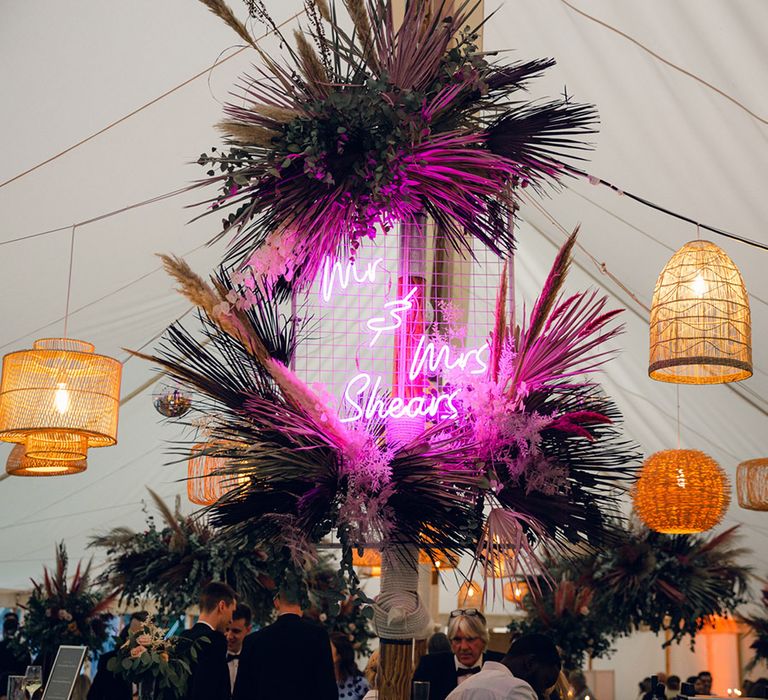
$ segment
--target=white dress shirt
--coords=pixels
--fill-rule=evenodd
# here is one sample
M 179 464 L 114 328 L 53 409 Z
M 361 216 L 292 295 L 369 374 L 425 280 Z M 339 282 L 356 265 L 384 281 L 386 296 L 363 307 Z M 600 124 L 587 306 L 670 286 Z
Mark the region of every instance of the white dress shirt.
M 446 700 L 537 700 L 537 696 L 532 687 L 526 682 L 514 676 L 506 666 L 498 662 L 486 661 L 480 672 L 469 677 L 448 695 Z
M 233 659 L 227 662 L 231 686 L 231 690 L 233 693 L 239 664 L 239 659 Z

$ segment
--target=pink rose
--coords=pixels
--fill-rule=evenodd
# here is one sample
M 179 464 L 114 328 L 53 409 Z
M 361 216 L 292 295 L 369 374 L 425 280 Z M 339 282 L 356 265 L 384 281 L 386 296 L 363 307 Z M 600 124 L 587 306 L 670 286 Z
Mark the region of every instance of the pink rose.
M 152 641 L 151 636 L 147 634 L 143 634 L 138 636 L 136 640 L 137 644 L 141 645 L 145 647 L 150 646 Z
M 140 645 L 135 647 L 131 650 L 130 654 L 132 658 L 137 658 L 141 656 L 146 650 L 147 649 L 143 646 Z

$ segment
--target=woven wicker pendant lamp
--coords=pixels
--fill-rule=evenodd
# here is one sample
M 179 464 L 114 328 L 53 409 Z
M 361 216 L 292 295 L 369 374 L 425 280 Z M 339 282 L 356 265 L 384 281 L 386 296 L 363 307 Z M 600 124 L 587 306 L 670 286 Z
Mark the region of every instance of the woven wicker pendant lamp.
M 213 505 L 227 492 L 237 484 L 237 478 L 230 474 L 222 474 L 221 470 L 227 465 L 226 459 L 209 454 L 214 445 L 207 443 L 199 443 L 194 445 L 187 463 L 188 472 L 187 485 L 188 499 L 194 504 L 204 506 Z
M 650 351 L 649 374 L 652 379 L 668 382 L 694 384 L 709 384 L 739 381 L 752 376 L 751 320 L 748 296 L 740 272 L 728 255 L 716 245 L 706 240 L 695 240 L 687 243 L 673 255 L 660 274 L 655 287 L 650 317 Z
M 650 456 L 645 462 L 633 493 L 634 505 L 641 519 L 652 530 L 667 534 L 686 534 L 706 531 L 718 524 L 726 512 L 730 498 L 730 485 L 726 475 L 716 461 L 701 451 L 676 449 L 658 452 Z
M 430 564 L 435 571 L 445 571 L 454 569 L 458 566 L 459 558 L 456 554 L 445 550 L 432 550 L 430 554 L 423 550 L 419 554 L 419 564 Z
M 60 476 L 78 473 L 87 470 L 87 460 L 40 460 L 26 456 L 25 445 L 19 444 L 12 449 L 6 463 L 6 474 L 13 476 L 37 477 L 46 476 Z
M 375 549 L 366 549 L 360 555 L 357 550 L 353 550 L 353 565 L 359 567 L 361 575 L 367 576 L 373 578 L 381 576 L 382 568 L 382 556 L 380 551 Z
M 35 341 L 32 349 L 10 353 L 4 357 L 0 385 L 0 440 L 24 444 L 26 458 L 58 462 L 84 462 L 88 448 L 110 446 L 116 444 L 121 373 L 122 367 L 119 361 L 95 353 L 93 344 L 68 338 L 54 338 Z
M 768 511 L 768 458 L 760 458 L 741 462 L 737 468 L 737 494 L 739 505 L 745 509 L 760 511 Z
M 473 580 L 471 581 L 465 581 L 459 588 L 457 599 L 457 608 L 462 609 L 471 608 L 475 608 L 482 611 L 484 607 L 484 601 L 483 590 L 480 584 Z
M 505 600 L 514 603 L 518 606 L 521 606 L 523 600 L 529 591 L 529 585 L 524 581 L 511 581 L 506 583 L 503 588 L 503 596 Z

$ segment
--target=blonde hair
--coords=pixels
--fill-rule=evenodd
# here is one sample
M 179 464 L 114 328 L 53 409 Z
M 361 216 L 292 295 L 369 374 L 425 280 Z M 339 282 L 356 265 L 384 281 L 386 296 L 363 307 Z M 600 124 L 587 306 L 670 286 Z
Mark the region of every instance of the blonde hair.
M 379 650 L 375 650 L 370 657 L 364 672 L 365 677 L 368 682 L 370 689 L 377 690 L 378 688 L 379 653 Z
M 489 633 L 486 625 L 485 618 L 479 615 L 459 615 L 454 617 L 449 618 L 448 627 L 448 636 L 449 640 L 453 639 L 457 632 L 461 631 L 469 635 L 478 637 L 482 639 L 484 643 L 484 651 L 489 642 Z

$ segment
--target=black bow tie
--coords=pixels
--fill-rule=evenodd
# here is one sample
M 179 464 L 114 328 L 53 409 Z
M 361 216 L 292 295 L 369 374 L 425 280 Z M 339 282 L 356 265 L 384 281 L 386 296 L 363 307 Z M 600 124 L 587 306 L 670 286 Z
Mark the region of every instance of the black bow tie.
M 240 656 L 240 654 L 227 654 L 227 655 L 226 659 L 227 663 L 234 660 L 239 660 Z
M 481 668 L 479 666 L 471 668 L 458 668 L 456 672 L 458 677 L 466 675 L 472 675 L 480 672 Z

